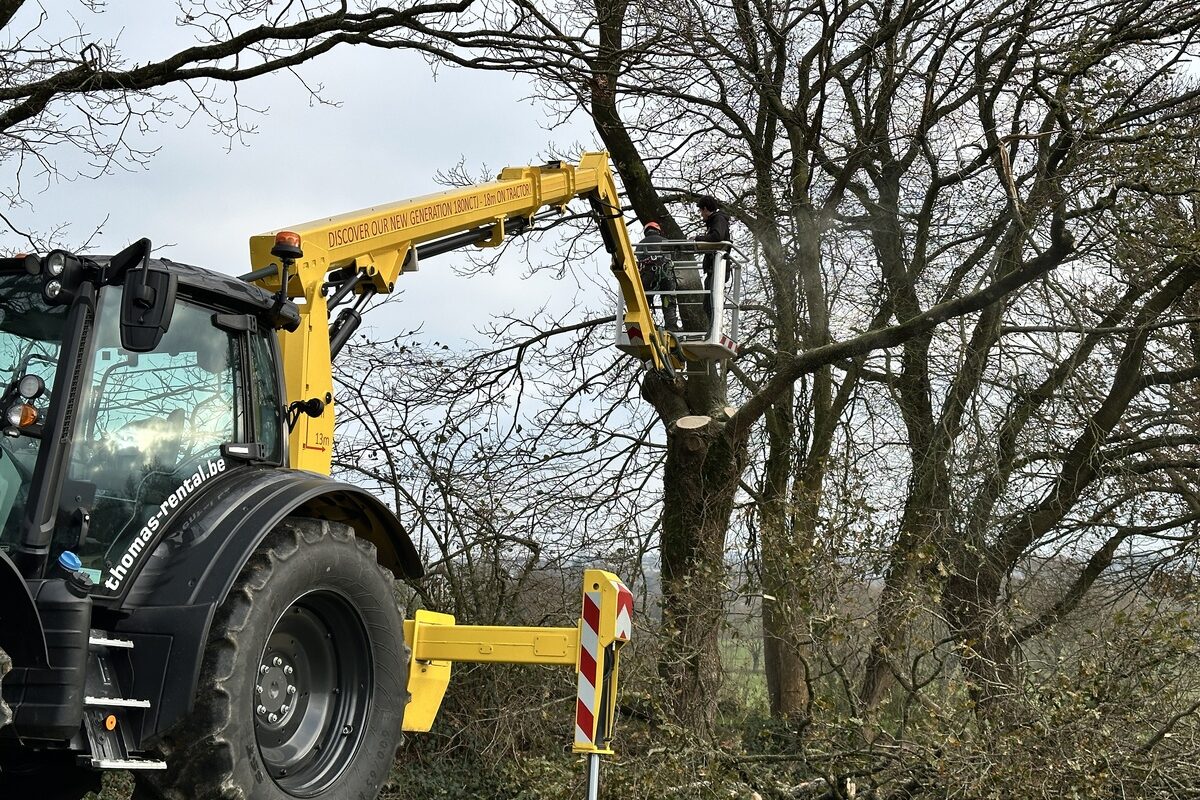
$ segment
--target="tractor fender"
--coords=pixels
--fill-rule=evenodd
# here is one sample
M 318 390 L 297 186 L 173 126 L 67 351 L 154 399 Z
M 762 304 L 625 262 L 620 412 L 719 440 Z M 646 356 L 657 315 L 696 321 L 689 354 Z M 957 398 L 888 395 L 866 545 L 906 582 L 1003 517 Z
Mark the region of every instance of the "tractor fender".
M 23 576 L 7 554 L 0 550 L 0 651 L 6 652 L 16 667 L 49 668 L 47 644 L 44 629 L 33 598 Z
M 316 473 L 278 468 L 242 468 L 231 472 L 199 494 L 179 518 L 173 519 L 130 587 L 122 607 L 145 606 L 221 604 L 241 570 L 263 539 L 285 518 L 294 516 L 320 518 L 351 525 L 358 536 L 376 544 L 379 562 L 399 577 L 417 578 L 424 573 L 416 550 L 396 516 L 367 490 Z
M 169 529 L 130 586 L 114 631 L 136 642 L 133 654 L 134 696 L 152 701 L 143 721 L 142 740 L 164 730 L 190 712 L 213 617 L 241 571 L 264 538 L 287 517 L 310 517 L 344 523 L 376 546 L 378 561 L 399 577 L 418 578 L 424 573 L 416 550 L 396 516 L 367 490 L 314 473 L 276 468 L 242 468 L 206 489 Z

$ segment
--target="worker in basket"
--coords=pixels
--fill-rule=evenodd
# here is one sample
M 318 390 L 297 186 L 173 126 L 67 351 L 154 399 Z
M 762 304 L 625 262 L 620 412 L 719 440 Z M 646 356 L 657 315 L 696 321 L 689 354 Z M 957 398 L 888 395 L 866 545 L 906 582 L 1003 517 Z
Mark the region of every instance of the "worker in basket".
M 730 218 L 713 196 L 704 195 L 697 199 L 697 208 L 705 225 L 705 232 L 695 237 L 696 241 L 719 243 L 730 241 Z M 705 296 L 705 311 L 707 319 L 711 321 L 713 313 L 712 296 L 716 253 L 705 253 L 703 264 Z M 732 273 L 727 270 L 725 274 L 726 283 L 730 280 Z
M 673 292 L 677 290 L 677 282 L 674 270 L 672 254 L 669 249 L 658 245 L 666 241 L 662 234 L 661 226 L 655 220 L 645 224 L 643 237 L 638 247 L 638 268 L 644 290 L 652 292 Z M 662 309 L 665 327 L 670 331 L 679 332 L 682 328 L 677 300 L 673 294 L 657 294 Z M 654 297 L 650 297 L 649 302 L 653 308 Z

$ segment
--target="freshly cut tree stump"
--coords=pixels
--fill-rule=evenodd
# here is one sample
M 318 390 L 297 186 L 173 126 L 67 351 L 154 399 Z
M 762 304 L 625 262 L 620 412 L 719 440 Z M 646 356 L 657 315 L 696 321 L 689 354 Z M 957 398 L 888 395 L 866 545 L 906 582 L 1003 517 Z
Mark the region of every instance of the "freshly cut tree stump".
M 679 418 L 675 423 L 676 428 L 682 430 L 699 430 L 706 426 L 712 422 L 712 418 L 705 415 L 687 415 Z

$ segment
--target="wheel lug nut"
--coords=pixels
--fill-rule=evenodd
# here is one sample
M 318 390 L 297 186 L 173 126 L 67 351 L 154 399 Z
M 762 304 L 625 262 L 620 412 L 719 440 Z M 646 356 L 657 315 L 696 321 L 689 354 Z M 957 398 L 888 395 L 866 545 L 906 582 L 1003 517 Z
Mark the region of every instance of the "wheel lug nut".
M 256 709 L 256 713 L 261 716 L 266 714 L 267 710 L 264 705 L 259 704 Z
M 268 715 L 268 720 L 271 724 L 277 722 L 279 718 L 277 714 L 272 713 Z
M 288 685 L 287 690 L 287 694 L 290 696 L 296 694 L 296 687 L 292 685 Z
M 294 671 L 292 666 L 288 665 L 283 668 L 284 675 L 292 675 Z
M 282 659 L 277 656 L 273 658 L 272 663 L 274 666 L 278 667 L 282 665 Z
M 260 666 L 260 674 L 264 674 L 269 671 L 269 667 L 265 664 L 264 664 Z
M 283 704 L 280 710 L 280 713 L 285 715 L 289 712 L 290 708 L 287 704 Z

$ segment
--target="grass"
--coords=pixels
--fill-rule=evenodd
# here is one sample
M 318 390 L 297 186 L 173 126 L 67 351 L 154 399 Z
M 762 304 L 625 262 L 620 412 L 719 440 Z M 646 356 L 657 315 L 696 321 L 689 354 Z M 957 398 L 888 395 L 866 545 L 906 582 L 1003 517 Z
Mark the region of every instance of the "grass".
M 127 772 L 106 772 L 103 776 L 102 790 L 99 794 L 89 793 L 84 796 L 84 800 L 128 800 L 132 794 L 134 784 L 132 775 Z

